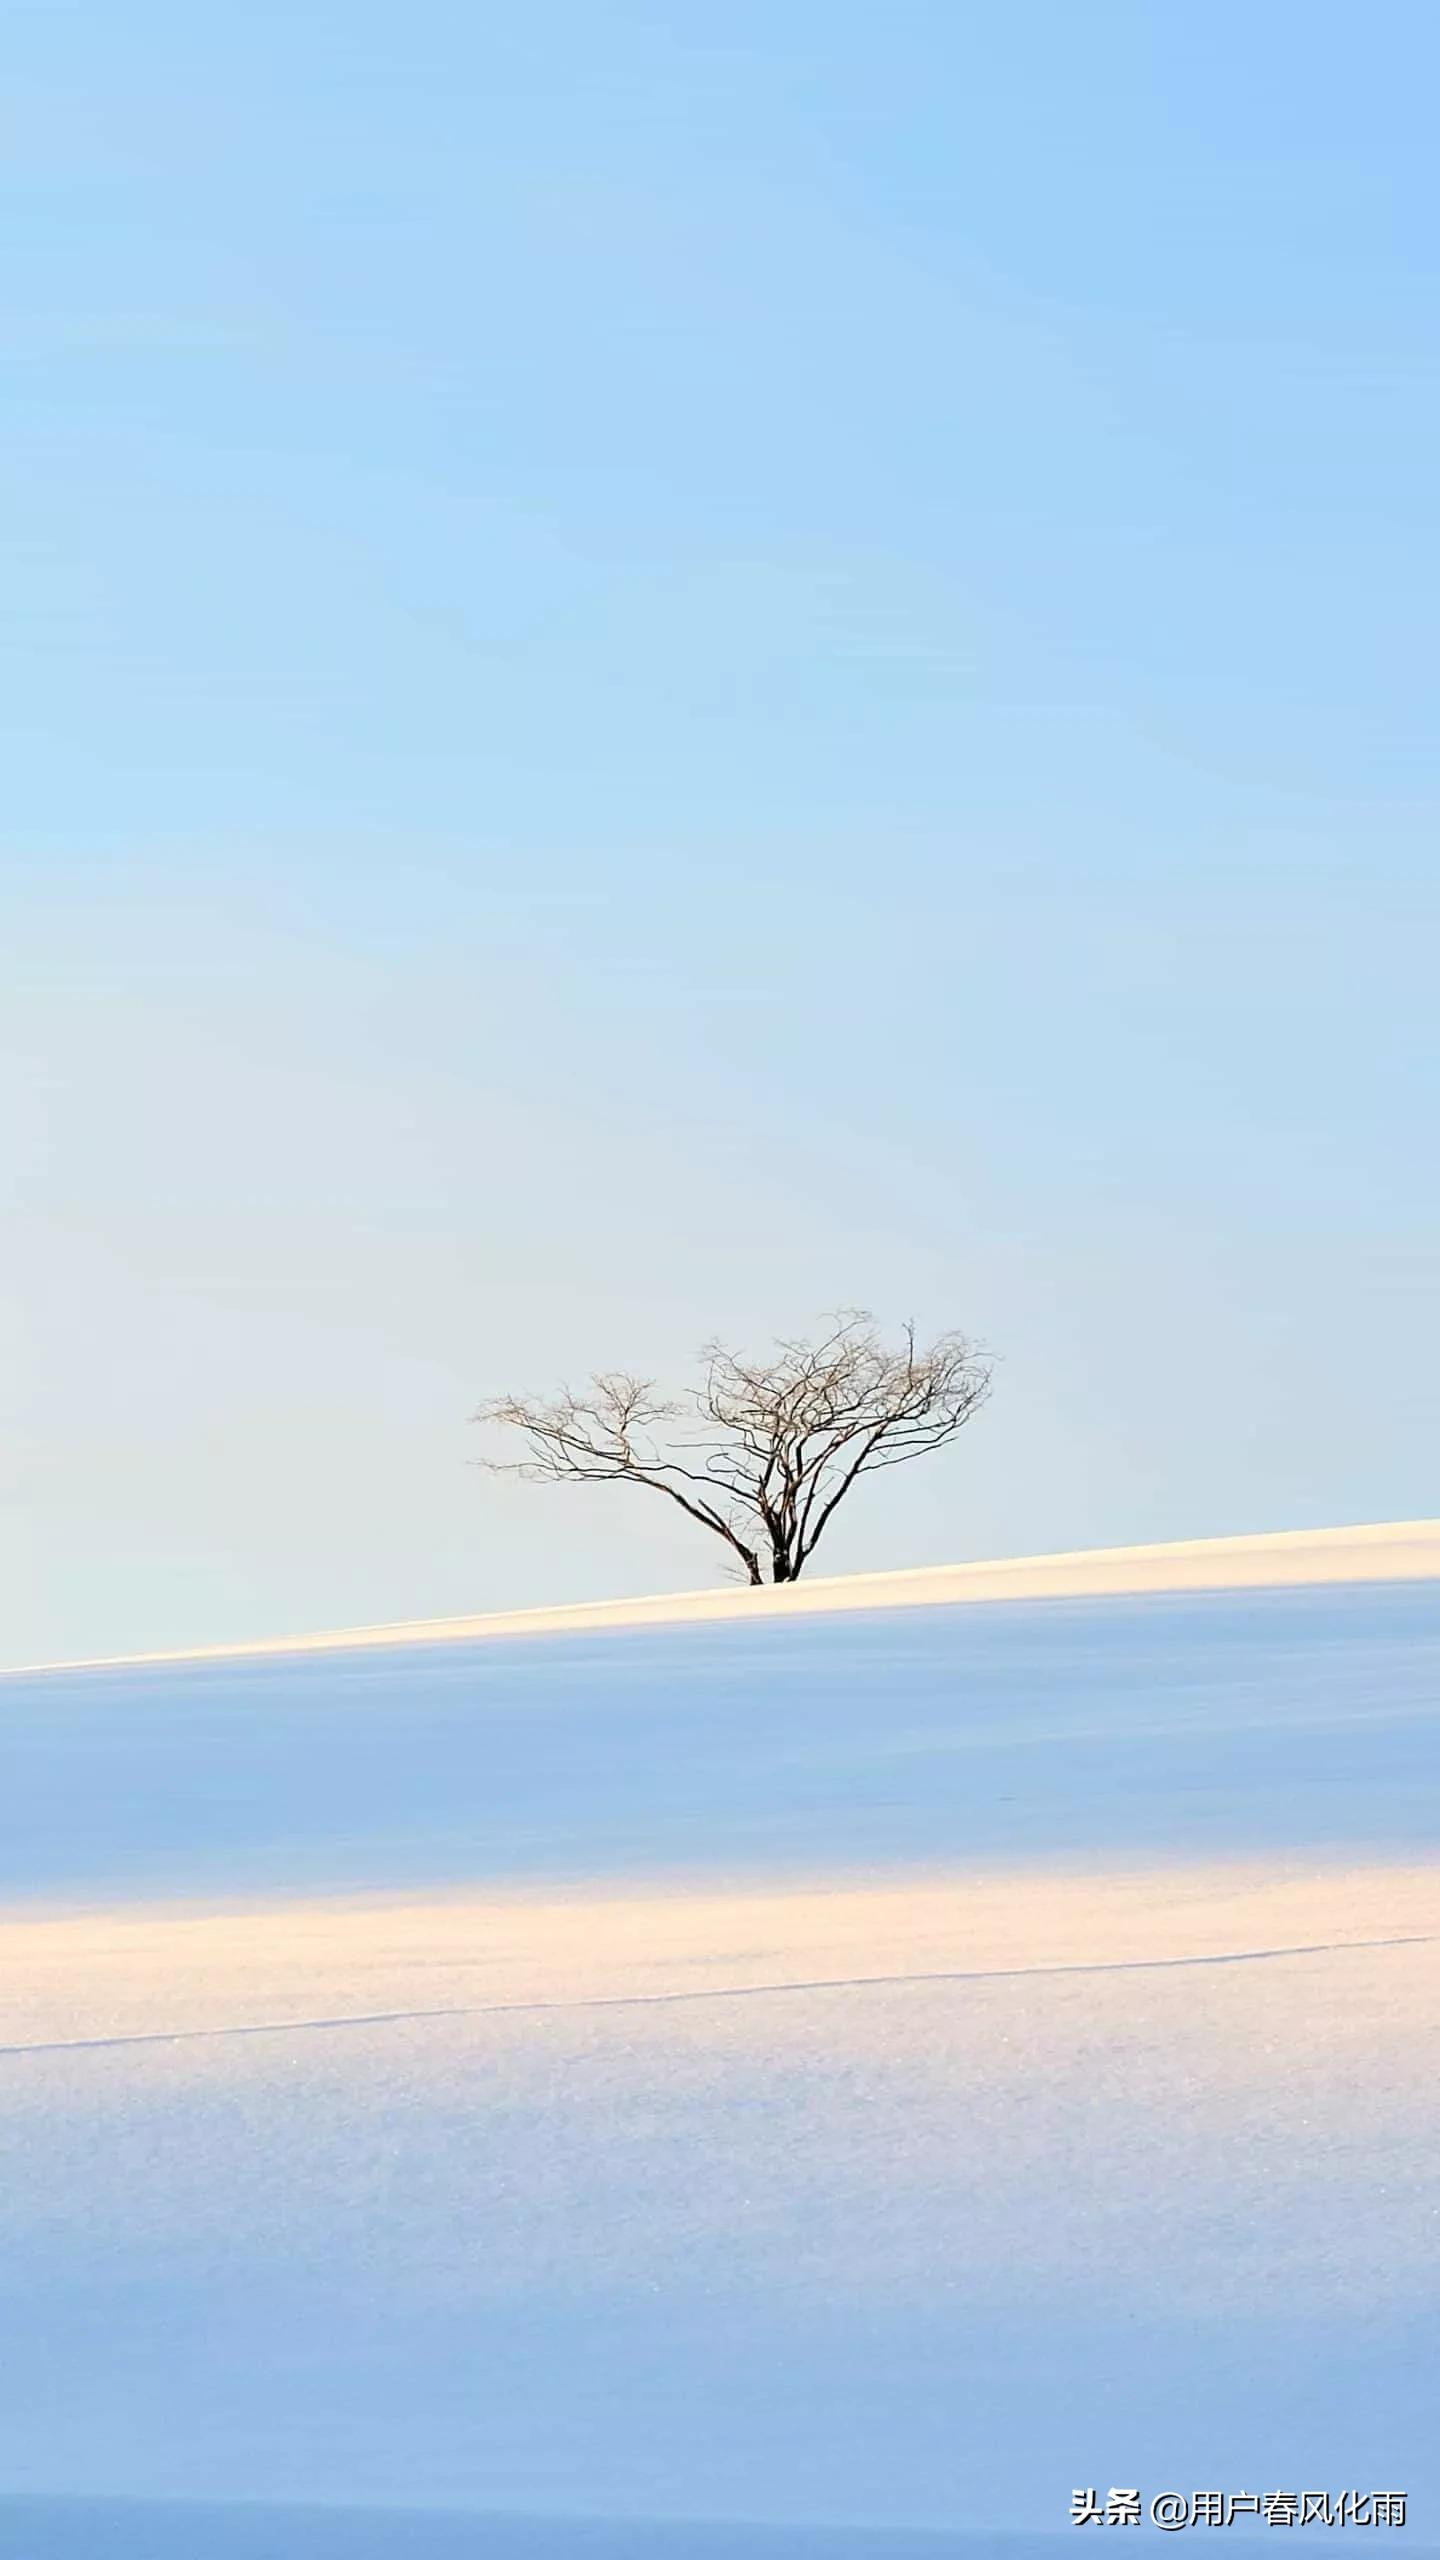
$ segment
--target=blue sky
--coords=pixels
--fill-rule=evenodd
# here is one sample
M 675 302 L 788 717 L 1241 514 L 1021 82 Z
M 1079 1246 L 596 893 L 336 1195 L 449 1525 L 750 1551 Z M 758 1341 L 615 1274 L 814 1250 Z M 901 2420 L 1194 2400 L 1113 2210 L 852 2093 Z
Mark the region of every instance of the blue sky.
M 842 1301 L 977 1329 L 1003 1354 L 1000 1393 L 951 1459 L 894 1476 L 834 1534 L 830 1568 L 1433 1512 L 1437 533 L 1436 20 L 1424 7 L 1221 6 L 669 5 L 128 7 L 17 9 L 6 151 L 3 931 L 15 1354 L 3 1440 L 10 1660 L 709 1581 L 700 1533 L 608 1498 L 513 1490 L 466 1469 L 479 1397 L 614 1362 L 673 1370 L 713 1330 L 754 1341 Z

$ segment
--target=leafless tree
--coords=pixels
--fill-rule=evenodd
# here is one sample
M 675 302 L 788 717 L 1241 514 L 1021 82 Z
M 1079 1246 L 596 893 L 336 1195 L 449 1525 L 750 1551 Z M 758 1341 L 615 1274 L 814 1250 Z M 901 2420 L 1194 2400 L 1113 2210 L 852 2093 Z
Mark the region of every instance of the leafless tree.
M 950 1331 L 922 1351 L 910 1323 L 891 1349 L 865 1311 L 842 1311 L 818 1340 L 780 1339 L 768 1359 L 744 1360 L 717 1341 L 704 1347 L 704 1381 L 677 1400 L 660 1395 L 653 1380 L 616 1372 L 596 1374 L 582 1393 L 565 1387 L 549 1401 L 504 1394 L 485 1403 L 474 1419 L 520 1431 L 530 1454 L 519 1461 L 481 1461 L 493 1469 L 544 1482 L 625 1482 L 661 1492 L 733 1550 L 733 1570 L 753 1584 L 794 1582 L 806 1565 L 836 1509 L 863 1474 L 905 1462 L 950 1441 L 983 1403 L 990 1387 L 990 1363 L 964 1335 Z

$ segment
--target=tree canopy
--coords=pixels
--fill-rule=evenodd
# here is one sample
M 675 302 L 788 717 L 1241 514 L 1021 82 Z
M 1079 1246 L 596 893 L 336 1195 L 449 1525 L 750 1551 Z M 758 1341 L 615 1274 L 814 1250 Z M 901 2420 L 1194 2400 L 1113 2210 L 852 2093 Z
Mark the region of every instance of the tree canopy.
M 952 1330 L 921 1349 L 912 1323 L 887 1345 L 867 1311 L 839 1312 L 817 1339 L 781 1338 L 767 1357 L 747 1360 L 716 1340 L 703 1348 L 703 1380 L 680 1396 L 664 1396 L 653 1379 L 618 1371 L 596 1373 L 582 1391 L 564 1387 L 547 1400 L 506 1393 L 484 1403 L 474 1419 L 518 1431 L 528 1447 L 523 1459 L 481 1461 L 492 1469 L 544 1482 L 636 1483 L 666 1496 L 731 1549 L 734 1569 L 753 1584 L 792 1582 L 800 1575 L 841 1502 L 864 1474 L 907 1462 L 950 1441 L 985 1401 L 991 1385 L 991 1362 L 965 1335 Z

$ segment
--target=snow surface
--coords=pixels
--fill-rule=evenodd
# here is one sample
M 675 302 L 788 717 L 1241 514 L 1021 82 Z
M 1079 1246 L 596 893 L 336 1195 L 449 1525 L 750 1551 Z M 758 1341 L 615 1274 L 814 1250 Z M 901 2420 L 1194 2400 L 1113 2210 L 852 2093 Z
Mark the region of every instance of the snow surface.
M 400 2560 L 953 2560 L 1058 2560 L 1069 2547 L 1054 2537 L 915 2534 L 907 2531 L 641 2523 L 570 2517 L 557 2520 L 415 2512 L 119 2501 L 0 2499 L 0 2560 L 192 2560 Z
M 126 1657 L 132 1663 L 186 1662 L 492 1639 L 516 1635 L 629 1629 L 730 1619 L 779 1618 L 952 1604 L 1440 1579 L 1440 1518 L 1340 1528 L 1312 1529 L 1074 1551 L 831 1577 L 810 1575 L 791 1585 L 735 1586 L 427 1620 L 414 1620 Z M 111 1667 L 80 1662 L 37 1666 L 45 1669 Z
M 0 2045 L 1 2551 L 34 2560 L 399 2560 L 399 2554 L 875 2560 L 1065 2533 L 1072 2487 L 1406 2489 L 1410 2548 L 1440 2541 L 1434 2402 L 1440 2229 L 1439 1587 L 1436 1583 L 910 1611 L 16 1678 L 0 1684 L 6 1765 Z

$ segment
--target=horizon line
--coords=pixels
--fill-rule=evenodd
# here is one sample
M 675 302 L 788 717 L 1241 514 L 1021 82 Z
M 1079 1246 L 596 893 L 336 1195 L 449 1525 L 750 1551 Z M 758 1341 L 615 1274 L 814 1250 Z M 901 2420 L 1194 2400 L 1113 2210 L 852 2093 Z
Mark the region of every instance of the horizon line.
M 0 1677 L 459 1642 L 516 1636 L 705 1622 L 730 1618 L 1030 1599 L 1099 1597 L 1440 1579 L 1440 1518 L 1311 1530 L 1274 1531 L 820 1577 L 791 1585 L 736 1586 L 383 1623 L 306 1634 L 6 1666 Z

